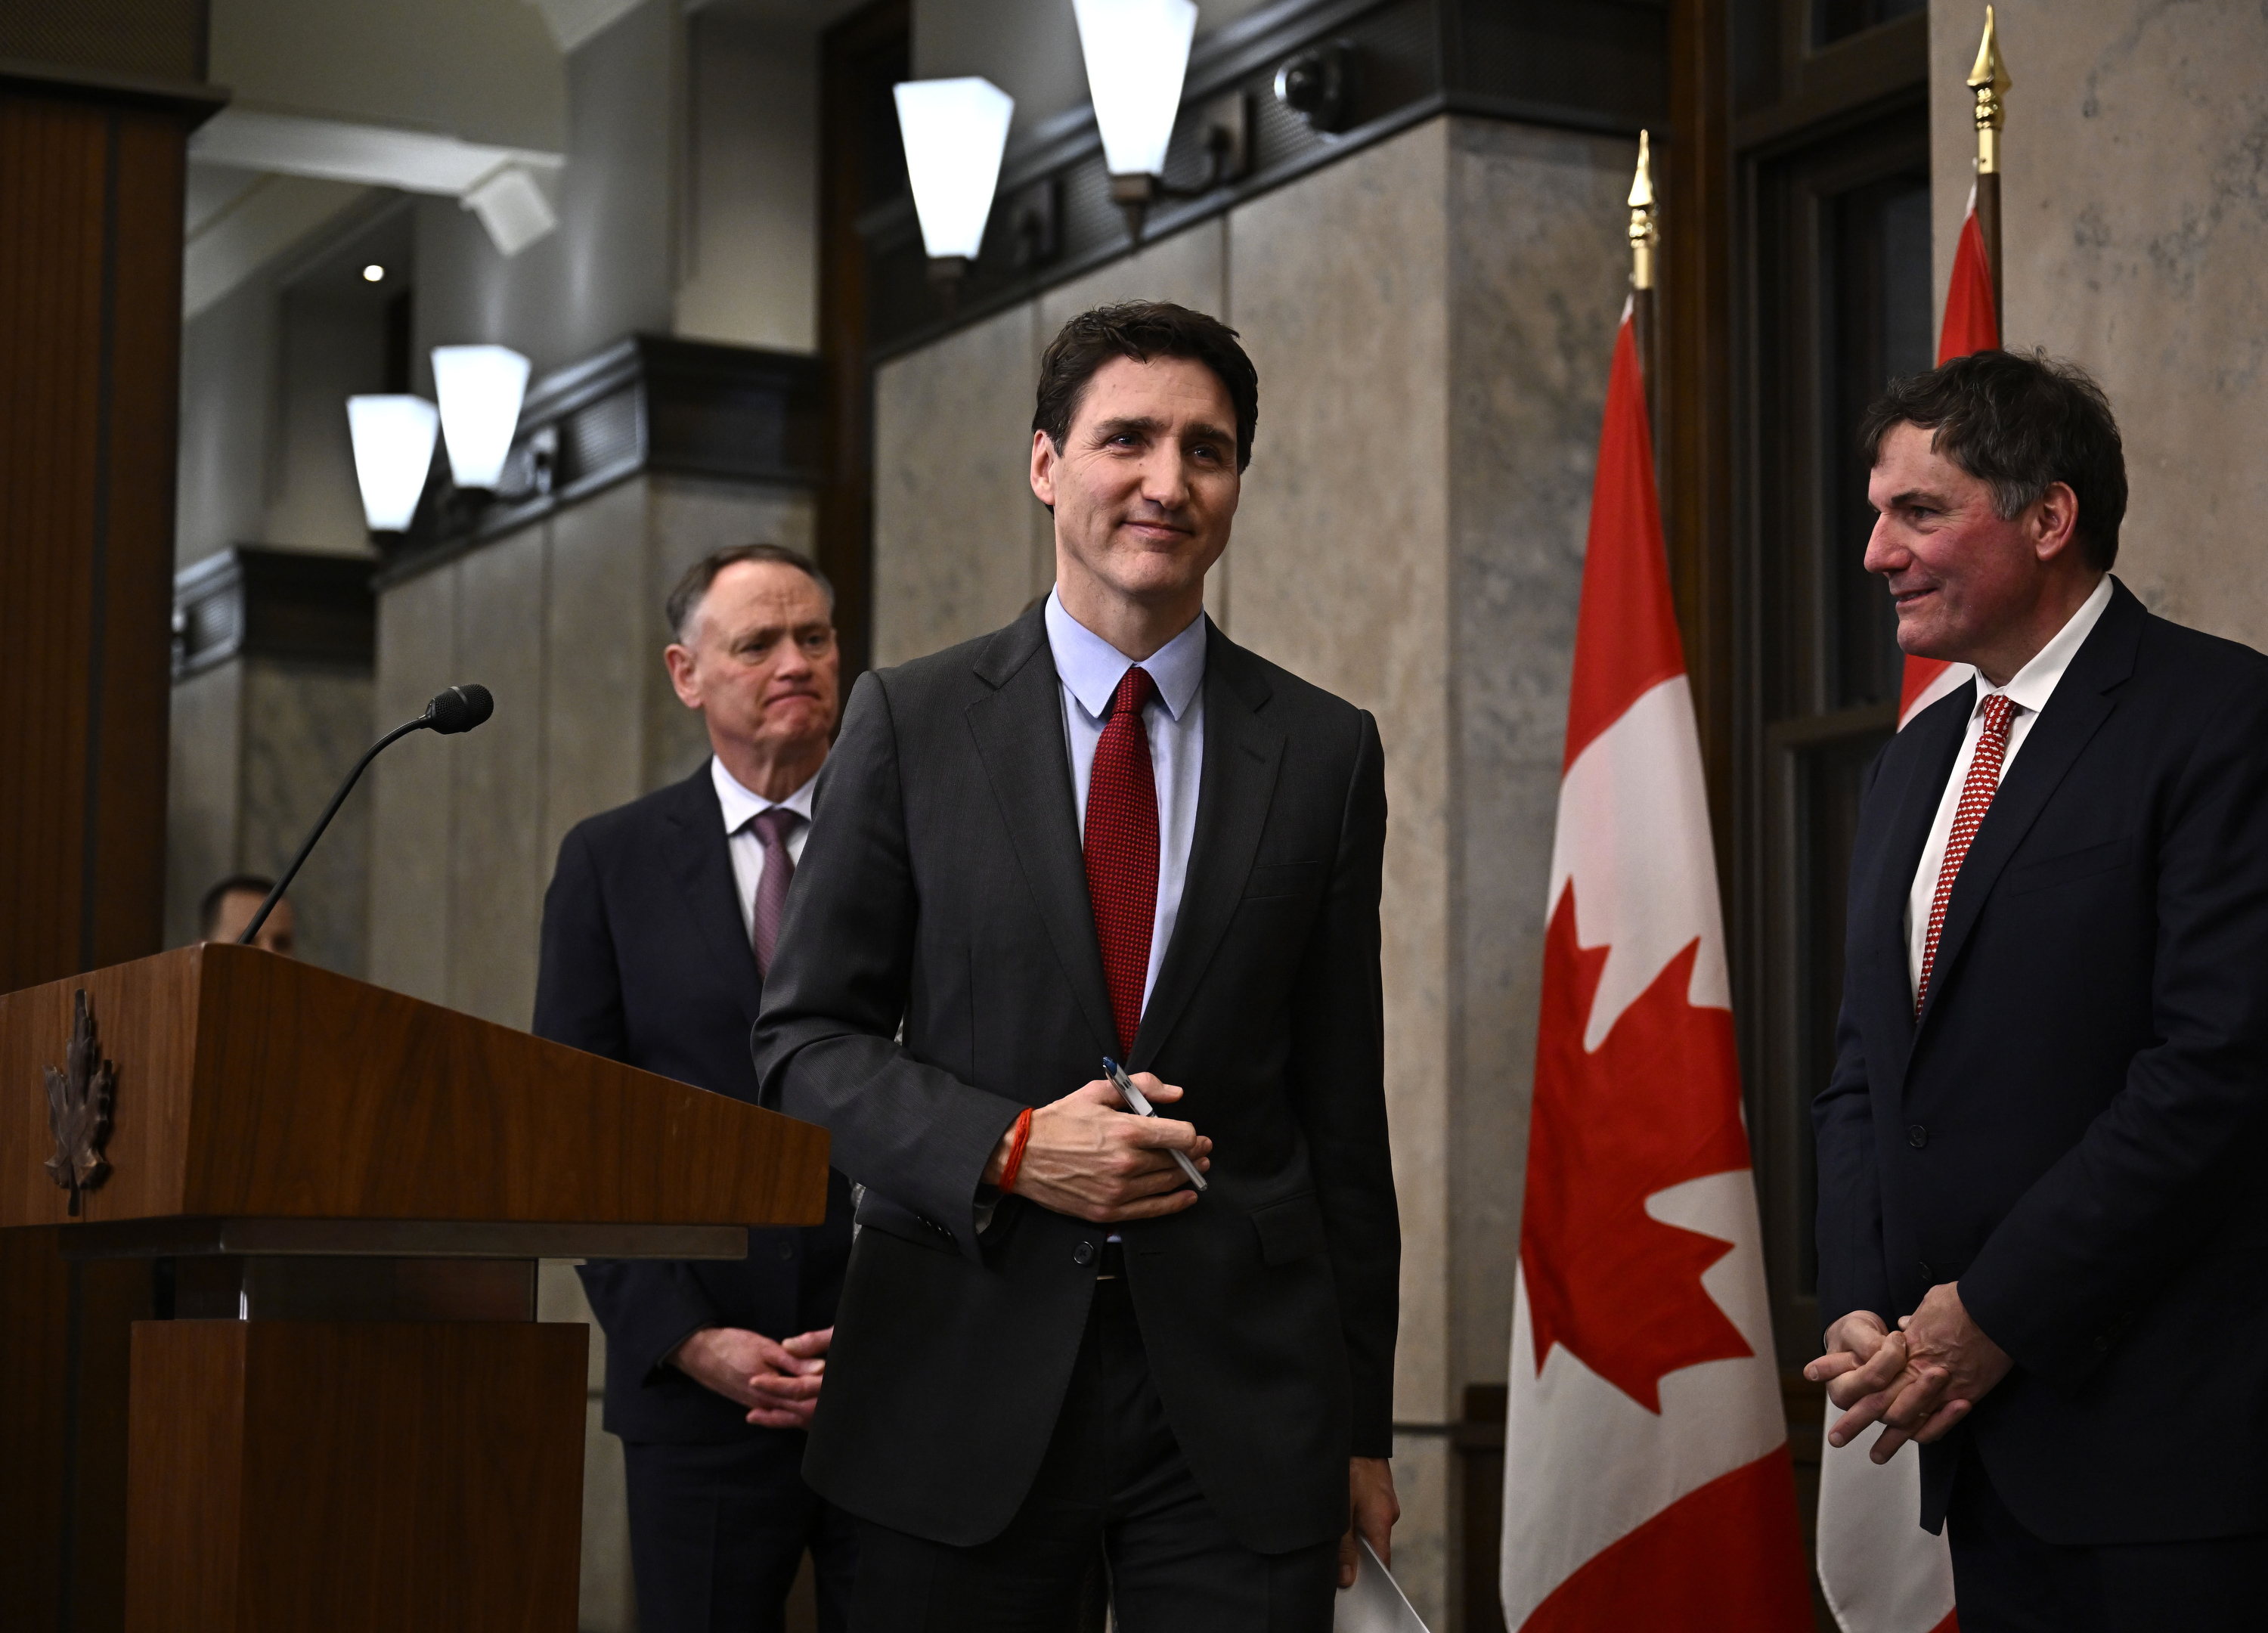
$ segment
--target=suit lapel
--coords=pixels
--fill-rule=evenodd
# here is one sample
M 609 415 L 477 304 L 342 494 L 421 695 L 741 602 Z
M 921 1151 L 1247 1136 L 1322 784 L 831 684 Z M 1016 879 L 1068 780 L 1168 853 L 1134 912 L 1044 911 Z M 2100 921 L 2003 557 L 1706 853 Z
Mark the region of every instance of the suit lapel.
M 2112 600 L 2077 653 L 2029 733 L 1978 827 L 1953 887 L 1934 963 L 1936 972 L 1919 1023 L 1925 1026 L 1947 989 L 1957 977 L 1958 958 L 1995 881 L 2085 747 L 2116 706 L 2110 692 L 2131 673 L 2144 613 L 2139 602 L 2120 585 L 2115 585 Z
M 1908 896 L 1947 783 L 1956 760 L 1976 696 L 1973 688 L 1959 691 L 1933 705 L 1906 729 L 1915 737 L 1908 763 L 1912 767 L 1892 819 L 1881 877 L 1876 880 L 1868 952 L 1874 968 L 1866 975 L 1874 1034 L 1892 1041 L 1896 1076 L 1902 1080 L 1916 1033 L 1905 917 Z
M 965 716 L 1027 884 L 1080 1010 L 1097 1041 L 1098 1056 L 1116 1052 L 1115 1032 L 1086 880 L 1057 677 L 1048 650 L 1042 611 L 1036 607 L 989 641 L 976 665 L 976 673 L 993 690 L 970 705 Z
M 760 1007 L 761 982 L 752 946 L 742 924 L 723 814 L 707 761 L 678 787 L 679 796 L 666 814 L 669 872 L 718 969 L 726 972 L 752 1026 Z
M 1203 757 L 1192 847 L 1174 928 L 1130 1053 L 1129 1069 L 1147 1069 L 1196 991 L 1236 910 L 1264 830 L 1285 744 L 1282 733 L 1265 722 L 1261 711 L 1271 694 L 1264 677 L 1208 620 Z

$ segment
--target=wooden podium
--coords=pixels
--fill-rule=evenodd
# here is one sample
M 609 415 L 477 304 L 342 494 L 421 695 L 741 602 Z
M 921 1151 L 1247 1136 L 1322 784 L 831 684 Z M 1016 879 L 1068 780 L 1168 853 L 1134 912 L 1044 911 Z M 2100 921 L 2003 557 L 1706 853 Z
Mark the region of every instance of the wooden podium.
M 132 1633 L 434 1629 L 570 1633 L 576 1627 L 587 1329 L 535 1321 L 535 1261 L 543 1258 L 740 1258 L 748 1225 L 814 1225 L 824 1217 L 828 1141 L 821 1129 L 255 949 L 212 945 L 177 951 L 0 997 L 0 1227 L 59 1226 L 66 1256 L 150 1260 L 158 1319 L 133 1326 L 128 1449 L 126 1626 Z M 97 1159 L 82 1135 L 103 1096 L 108 1063 L 109 1130 Z M 93 1049 L 71 1048 L 83 993 Z

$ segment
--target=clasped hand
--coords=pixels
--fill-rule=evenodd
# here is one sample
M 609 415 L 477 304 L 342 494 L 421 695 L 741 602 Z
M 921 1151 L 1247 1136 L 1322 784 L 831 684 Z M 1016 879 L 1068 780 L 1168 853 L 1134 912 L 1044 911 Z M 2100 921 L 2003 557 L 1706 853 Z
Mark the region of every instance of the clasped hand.
M 1144 1118 L 1126 1110 L 1116 1087 L 1106 1079 L 1095 1079 L 1056 1102 L 1035 1108 L 1023 1156 L 1015 1178 L 1013 1192 L 1055 1211 L 1101 1225 L 1160 1217 L 1187 1208 L 1198 1199 L 1169 1153 L 1179 1149 L 1204 1171 L 1212 1143 L 1187 1122 L 1166 1118 Z M 1145 1071 L 1131 1078 L 1152 1104 L 1161 1107 L 1181 1100 L 1183 1091 Z M 983 1177 L 986 1184 L 998 1186 L 1012 1145 L 1012 1129 L 994 1150 Z
M 1884 1425 L 1868 1453 L 1875 1464 L 1886 1463 L 1907 1440 L 1933 1443 L 1951 1431 L 2012 1368 L 2013 1359 L 1973 1322 L 1960 1298 L 1956 1283 L 1933 1286 L 1917 1309 L 1891 1331 L 1874 1312 L 1856 1311 L 1839 1319 L 1826 1334 L 1826 1354 L 1804 1368 L 1807 1379 L 1827 1384 L 1830 1402 L 1845 1411 L 1828 1433 L 1830 1445 L 1842 1447 L 1874 1422 Z
M 777 1341 L 750 1330 L 725 1328 L 702 1328 L 687 1338 L 667 1359 L 711 1390 L 749 1409 L 747 1422 L 766 1428 L 807 1428 L 821 1389 L 833 1327 Z

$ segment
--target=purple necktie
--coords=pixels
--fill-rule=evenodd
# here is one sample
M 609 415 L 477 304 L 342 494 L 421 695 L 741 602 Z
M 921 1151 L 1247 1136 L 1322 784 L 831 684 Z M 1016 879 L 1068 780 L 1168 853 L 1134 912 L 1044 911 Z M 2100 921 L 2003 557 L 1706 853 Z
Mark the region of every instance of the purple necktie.
M 787 846 L 788 837 L 805 819 L 799 813 L 776 805 L 758 813 L 751 822 L 762 847 L 763 865 L 755 894 L 753 918 L 753 945 L 760 975 L 767 974 L 777 944 L 794 865 Z

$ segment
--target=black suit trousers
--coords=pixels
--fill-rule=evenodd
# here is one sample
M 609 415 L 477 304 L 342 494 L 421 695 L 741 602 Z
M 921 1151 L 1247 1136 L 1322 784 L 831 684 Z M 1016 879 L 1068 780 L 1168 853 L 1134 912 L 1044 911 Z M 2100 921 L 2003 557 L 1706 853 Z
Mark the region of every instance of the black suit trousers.
M 785 1602 L 806 1548 L 814 1559 L 820 1633 L 844 1633 L 858 1550 L 852 1518 L 809 1490 L 799 1473 L 806 1437 L 799 1431 L 766 1430 L 711 1445 L 624 1442 L 632 1556 L 641 1633 L 782 1633 Z
M 1123 1279 L 1101 1279 L 1055 1431 L 1031 1489 L 1005 1533 L 979 1546 L 958 1548 L 863 1521 L 852 1633 L 1064 1633 L 1102 1626 L 1099 1600 L 1106 1585 L 1120 1633 L 1329 1633 L 1334 1611 L 1337 1557 L 1336 1541 L 1266 1556 L 1241 1545 L 1201 1492 L 1165 1416 Z
M 2264 1624 L 2260 1585 L 2268 1579 L 2268 1534 L 2157 1543 L 2063 1547 L 2043 1541 L 2025 1528 L 2001 1502 L 1979 1457 L 1968 1455 L 1955 1476 L 1947 1521 L 1962 1633 L 2151 1633 L 2176 1628 L 2183 1633 L 2245 1633 Z

